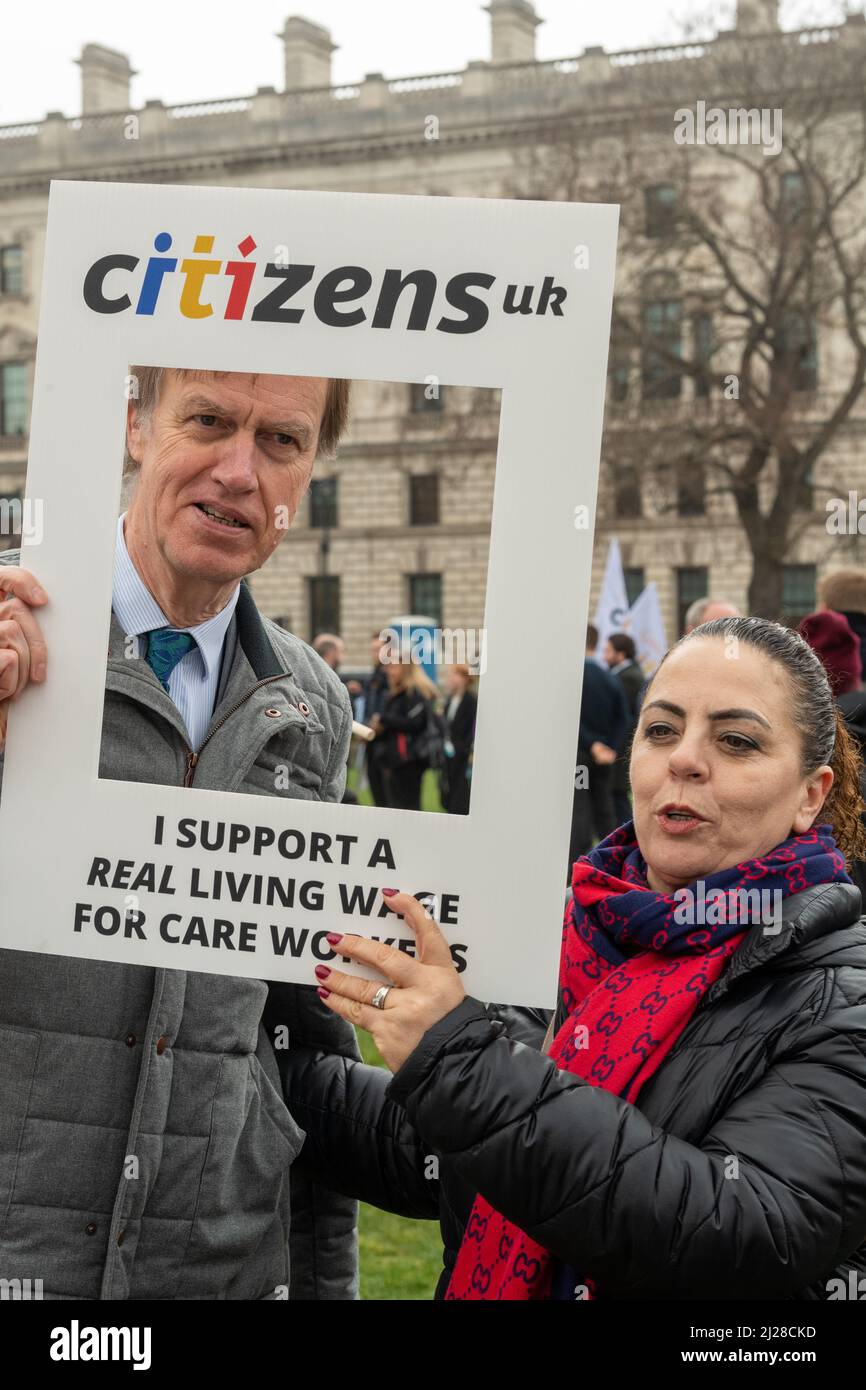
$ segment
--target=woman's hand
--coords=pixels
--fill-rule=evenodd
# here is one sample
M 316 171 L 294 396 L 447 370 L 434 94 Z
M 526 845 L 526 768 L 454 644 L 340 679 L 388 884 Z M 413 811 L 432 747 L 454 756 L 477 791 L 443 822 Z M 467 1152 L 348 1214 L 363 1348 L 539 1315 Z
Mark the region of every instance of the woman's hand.
M 463 1001 L 465 993 L 451 958 L 449 946 L 435 920 L 411 894 L 382 891 L 389 909 L 401 915 L 416 934 L 416 958 L 384 944 L 353 935 L 340 936 L 330 934 L 328 939 L 342 955 L 380 971 L 392 985 L 381 1008 L 370 1005 L 381 985 L 379 981 L 358 978 L 322 965 L 316 968 L 320 995 L 330 1009 L 370 1032 L 388 1068 L 395 1073 L 418 1044 L 426 1031 Z

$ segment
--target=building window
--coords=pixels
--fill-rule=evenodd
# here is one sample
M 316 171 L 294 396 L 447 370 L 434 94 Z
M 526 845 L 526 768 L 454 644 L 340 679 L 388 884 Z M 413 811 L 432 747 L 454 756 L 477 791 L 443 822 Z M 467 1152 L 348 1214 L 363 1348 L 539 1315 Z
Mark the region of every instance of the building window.
M 807 186 L 804 176 L 798 171 L 789 171 L 782 174 L 780 182 L 780 189 L 779 208 L 781 220 L 786 224 L 790 224 L 798 220 L 804 213 L 807 207 Z
M 791 626 L 798 624 L 806 615 L 814 611 L 816 599 L 816 566 L 808 564 L 783 565 L 782 610 L 782 621 Z
M 699 398 L 709 397 L 711 390 L 711 367 L 713 352 L 713 323 L 711 313 L 701 312 L 695 315 L 693 323 L 695 364 L 700 370 L 700 374 L 695 377 L 695 395 Z
M 21 542 L 21 528 L 23 493 L 19 491 L 0 496 L 0 552 L 11 549 L 19 549 Z
M 19 245 L 11 245 L 0 248 L 0 294 L 7 295 L 22 295 L 24 290 L 23 281 L 23 248 Z
M 624 574 L 627 600 L 630 608 L 635 602 L 645 587 L 645 576 L 643 567 L 625 567 Z
M 682 316 L 680 300 L 674 299 L 659 299 L 646 302 L 643 312 L 642 386 L 644 399 L 668 399 L 680 397 L 683 376 L 671 359 L 682 356 Z
M 319 634 L 325 632 L 340 634 L 340 576 L 313 576 L 308 579 L 308 592 L 310 623 L 309 642 Z
M 440 519 L 439 508 L 439 474 L 412 474 L 409 479 L 410 487 L 410 513 L 409 520 L 411 525 L 437 525 Z
M 632 519 L 642 516 L 642 503 L 640 486 L 636 468 L 631 465 L 621 464 L 614 467 L 614 509 L 617 519 Z
M 789 309 L 782 314 L 775 336 L 775 358 L 785 376 L 789 377 L 792 391 L 815 391 L 817 384 L 817 346 L 814 323 L 801 309 Z
M 444 388 L 437 380 L 432 382 L 412 383 L 410 387 L 410 405 L 413 413 L 442 411 L 444 402 Z
M 676 224 L 678 209 L 678 197 L 676 188 L 669 184 L 659 184 L 645 188 L 645 221 L 646 235 L 651 238 L 657 238 L 667 236 Z
M 422 573 L 409 575 L 409 605 L 411 614 L 432 618 L 438 626 L 442 626 L 442 576 L 438 573 Z
M 685 628 L 685 618 L 688 609 L 696 600 L 707 596 L 709 584 L 708 571 L 706 567 L 683 567 L 676 570 L 677 588 L 677 600 L 678 632 L 683 633 Z
M 705 512 L 705 477 L 702 469 L 694 465 L 680 470 L 677 479 L 677 512 L 680 517 L 702 516 Z
M 25 434 L 27 427 L 27 369 L 25 363 L 7 363 L 0 366 L 0 436 L 10 437 Z
M 612 399 L 616 404 L 621 404 L 627 401 L 630 381 L 630 362 L 626 355 L 614 352 L 611 358 L 609 372 Z
M 314 528 L 330 528 L 338 526 L 338 481 L 336 477 L 314 479 L 310 486 L 310 526 Z

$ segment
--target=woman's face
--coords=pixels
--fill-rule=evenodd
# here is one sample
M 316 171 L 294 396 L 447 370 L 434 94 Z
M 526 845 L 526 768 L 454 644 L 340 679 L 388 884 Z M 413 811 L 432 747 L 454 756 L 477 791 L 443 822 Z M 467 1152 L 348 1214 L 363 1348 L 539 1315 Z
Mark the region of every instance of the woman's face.
M 793 697 L 785 668 L 742 641 L 732 651 L 723 639 L 697 638 L 674 650 L 663 664 L 647 692 L 634 740 L 630 768 L 636 837 L 647 866 L 650 887 L 667 893 L 742 861 L 767 853 L 791 834 L 804 832 L 815 822 L 833 781 L 832 769 L 824 765 L 805 778 L 801 770 L 801 740 L 789 713 Z

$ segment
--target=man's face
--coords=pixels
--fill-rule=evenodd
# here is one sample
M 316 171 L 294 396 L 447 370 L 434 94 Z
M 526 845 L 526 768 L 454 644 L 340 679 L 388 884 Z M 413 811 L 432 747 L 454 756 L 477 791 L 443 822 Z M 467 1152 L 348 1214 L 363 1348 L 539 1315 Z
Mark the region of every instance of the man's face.
M 130 455 L 141 467 L 127 519 L 139 548 L 154 550 L 178 574 L 225 584 L 260 569 L 284 536 L 311 478 L 328 387 L 328 379 L 240 373 L 204 373 L 179 376 L 167 370 L 162 377 L 160 397 L 149 420 L 142 420 L 132 402 L 129 413 L 128 444 Z
M 603 652 L 603 658 L 605 665 L 611 668 L 619 664 L 621 656 L 612 645 L 609 640 L 605 644 Z

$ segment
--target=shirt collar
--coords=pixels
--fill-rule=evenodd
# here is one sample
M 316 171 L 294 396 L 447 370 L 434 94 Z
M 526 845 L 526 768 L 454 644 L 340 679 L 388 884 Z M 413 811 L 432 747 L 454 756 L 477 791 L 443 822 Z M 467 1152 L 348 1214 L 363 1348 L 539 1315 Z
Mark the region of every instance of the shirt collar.
M 123 528 L 125 514 L 118 519 L 116 543 L 112 606 L 119 623 L 128 636 L 140 635 L 157 628 L 171 626 L 168 619 L 138 573 L 127 550 Z M 212 675 L 220 662 L 225 637 L 236 607 L 240 591 L 239 584 L 222 610 L 213 617 L 194 627 L 179 630 L 186 631 L 194 638 L 208 675 Z

